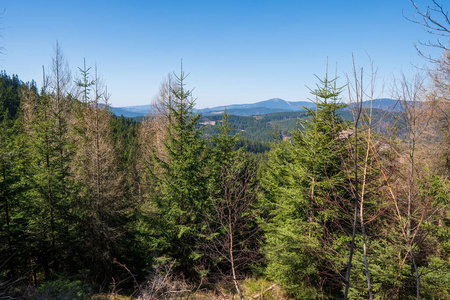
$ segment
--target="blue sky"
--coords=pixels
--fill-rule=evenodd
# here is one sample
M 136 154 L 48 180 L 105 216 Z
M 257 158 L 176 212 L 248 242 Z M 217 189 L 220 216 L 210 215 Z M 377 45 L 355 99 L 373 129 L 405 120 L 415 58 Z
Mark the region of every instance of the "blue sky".
M 58 41 L 75 76 L 85 57 L 88 65 L 92 66 L 96 63 L 110 93 L 112 106 L 121 106 L 149 104 L 157 93 L 161 81 L 172 71 L 179 72 L 181 58 L 186 72 L 190 73 L 187 82 L 188 88 L 194 88 L 198 108 L 237 103 L 250 103 L 277 97 L 292 101 L 303 101 L 309 97 L 308 87 L 314 87 L 317 80 L 313 75 L 324 76 L 327 58 L 333 74 L 336 62 L 341 83 L 345 85 L 345 74 L 352 71 L 352 52 L 358 65 L 368 70 L 371 59 L 378 70 L 377 86 L 379 95 L 389 97 L 392 78 L 402 72 L 409 74 L 416 71 L 412 65 L 421 66 L 425 63 L 418 55 L 413 45 L 418 41 L 432 38 L 417 25 L 406 20 L 401 14 L 412 16 L 413 8 L 408 0 L 369 0 L 275 1 L 258 0 L 160 1 L 83 1 L 44 1 L 1 0 L 0 9 L 4 11 L 0 18 L 3 52 L 0 56 L 0 69 L 6 70 L 7 74 L 18 74 L 23 81 L 35 79 L 40 85 L 42 66 L 49 66 L 55 45 Z

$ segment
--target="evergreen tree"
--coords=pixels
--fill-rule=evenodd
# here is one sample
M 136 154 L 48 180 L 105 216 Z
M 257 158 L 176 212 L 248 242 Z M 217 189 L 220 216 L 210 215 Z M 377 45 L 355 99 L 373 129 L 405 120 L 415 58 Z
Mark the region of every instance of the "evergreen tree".
M 72 173 L 78 185 L 78 203 L 74 207 L 81 222 L 73 229 L 79 233 L 77 239 L 85 268 L 90 270 L 92 275 L 99 276 L 103 279 L 109 277 L 112 271 L 112 265 L 113 257 L 119 255 L 119 240 L 124 230 L 119 226 L 123 226 L 122 219 L 125 205 L 121 186 L 123 182 L 122 177 L 118 171 L 119 163 L 114 143 L 111 117 L 108 111 L 108 96 L 102 85 L 95 67 L 94 80 L 89 80 L 89 69 L 84 63 L 84 68 L 80 70 L 82 78 L 77 84 L 81 89 L 82 101 L 79 105 L 73 135 L 77 147 L 72 164 Z M 92 91 L 93 98 L 89 97 Z
M 262 175 L 261 183 L 264 189 L 265 208 L 269 213 L 269 219 L 264 226 L 266 235 L 266 244 L 265 248 L 269 262 L 267 269 L 269 276 L 282 284 L 288 292 L 298 299 L 315 299 L 321 297 L 329 298 L 340 294 L 342 286 L 343 255 L 336 255 L 346 249 L 340 236 L 351 227 L 348 216 L 344 213 L 350 211 L 349 182 L 344 170 L 344 162 L 347 158 L 346 150 L 340 136 L 350 125 L 338 115 L 338 109 L 344 106 L 337 100 L 342 89 L 336 88 L 335 81 L 325 78 L 312 93 L 317 99 L 315 110 L 308 109 L 309 119 L 299 122 L 303 126 L 292 132 L 293 140 L 279 142 L 269 154 L 269 159 Z
M 36 96 L 37 94 L 34 84 L 25 84 L 19 80 L 17 76 L 11 78 L 2 72 L 0 78 L 0 208 L 0 219 L 4 221 L 0 223 L 0 261 L 4 266 L 0 273 L 0 281 L 6 281 L 6 278 L 11 279 L 21 275 L 27 268 L 27 239 L 25 235 L 26 229 L 25 215 L 27 205 L 24 198 L 25 184 L 22 180 L 21 175 L 21 170 L 20 159 L 23 149 L 20 148 L 19 140 L 20 126 L 19 108 L 22 95 L 31 94 Z
M 26 157 L 25 179 L 30 187 L 26 195 L 32 200 L 30 204 L 34 218 L 29 220 L 29 231 L 33 233 L 31 245 L 35 250 L 36 256 L 33 260 L 38 265 L 43 266 L 46 280 L 50 278 L 50 268 L 56 264 L 56 256 L 61 253 L 56 250 L 59 246 L 58 239 L 58 234 L 63 232 L 58 226 L 64 226 L 60 209 L 62 208 L 66 186 L 63 180 L 64 176 L 61 172 L 60 166 L 63 162 L 60 155 L 63 146 L 60 142 L 56 128 L 56 118 L 52 110 L 52 99 L 43 88 L 39 99 L 29 99 L 24 104 L 24 125 Z
M 14 120 L 18 117 L 18 113 L 20 105 L 20 95 L 23 90 L 26 86 L 18 77 L 17 75 L 9 76 L 2 70 L 0 73 L 0 112 L 2 120 L 5 118 L 12 120 Z M 34 87 L 34 81 L 28 86 Z
M 170 120 L 167 124 L 167 135 L 164 141 L 165 156 L 159 156 L 155 150 L 154 155 L 155 167 L 152 171 L 155 181 L 159 181 L 158 191 L 153 200 L 158 212 L 160 230 L 156 234 L 154 242 L 154 250 L 171 258 L 177 259 L 178 269 L 188 276 L 196 275 L 197 271 L 194 270 L 194 261 L 200 257 L 199 250 L 199 244 L 197 238 L 204 220 L 200 212 L 208 209 L 208 153 L 205 141 L 202 137 L 202 132 L 198 127 L 200 115 L 193 113 L 194 102 L 190 91 L 185 88 L 186 75 L 182 70 L 180 75 L 177 79 L 177 88 L 171 90 L 174 97 L 173 101 L 167 105 Z
M 29 259 L 32 265 L 38 266 L 36 272 L 44 271 L 45 279 L 49 279 L 54 273 L 64 269 L 70 269 L 74 264 L 72 260 L 74 247 L 72 243 L 75 233 L 71 228 L 74 218 L 72 207 L 74 183 L 70 176 L 70 165 L 73 153 L 73 144 L 70 138 L 70 123 L 72 115 L 72 99 L 68 92 L 70 85 L 68 81 L 70 78 L 64 58 L 58 45 L 55 50 L 55 57 L 52 62 L 52 72 L 49 78 L 44 75 L 43 87 L 39 96 L 28 94 L 21 104 L 21 133 L 20 142 L 23 154 L 21 159 L 22 171 L 22 177 L 28 188 L 24 197 L 29 199 L 26 209 L 29 214 L 27 228 L 30 237 L 28 246 L 32 254 Z
M 149 200 L 155 192 L 156 186 L 153 174 L 157 168 L 157 164 L 154 158 L 157 157 L 164 162 L 167 156 L 164 143 L 166 139 L 169 126 L 168 124 L 172 122 L 172 114 L 169 107 L 174 107 L 175 103 L 175 97 L 173 92 L 179 89 L 171 74 L 169 74 L 166 79 L 161 83 L 159 92 L 152 104 L 152 108 L 150 114 L 140 123 L 137 141 L 137 168 L 140 175 L 138 179 L 138 193 L 140 202 L 145 202 L 144 199 Z M 147 204 L 151 201 L 146 201 Z

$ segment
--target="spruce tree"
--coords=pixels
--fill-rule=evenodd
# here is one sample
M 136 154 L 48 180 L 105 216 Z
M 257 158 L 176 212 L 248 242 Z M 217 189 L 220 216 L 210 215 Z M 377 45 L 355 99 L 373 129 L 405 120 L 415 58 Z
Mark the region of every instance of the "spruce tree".
M 198 235 L 202 226 L 203 218 L 200 212 L 207 209 L 208 203 L 208 153 L 206 143 L 202 136 L 202 131 L 198 128 L 200 115 L 193 112 L 195 102 L 192 97 L 191 91 L 186 89 L 185 84 L 186 75 L 182 70 L 180 75 L 177 79 L 177 88 L 171 90 L 175 100 L 167 104 L 169 122 L 167 122 L 167 133 L 164 143 L 165 156 L 159 156 L 155 150 L 154 157 L 156 164 L 153 171 L 154 179 L 160 183 L 157 188 L 159 192 L 153 199 L 158 211 L 160 228 L 156 234 L 154 242 L 154 249 L 158 254 L 165 255 L 177 260 L 178 270 L 189 276 L 193 276 L 197 273 L 194 269 L 194 263 L 200 256 L 199 250 Z
M 81 258 L 85 264 L 85 268 L 89 269 L 93 275 L 103 278 L 109 277 L 112 271 L 112 264 L 113 256 L 119 254 L 119 241 L 124 229 L 120 228 L 123 215 L 124 204 L 122 184 L 122 178 L 118 170 L 119 162 L 114 143 L 111 117 L 108 111 L 108 94 L 104 89 L 95 68 L 93 81 L 89 77 L 89 69 L 84 62 L 84 68 L 79 70 L 83 79 L 76 83 L 81 90 L 81 101 L 78 106 L 76 119 L 72 138 L 76 141 L 76 151 L 71 167 L 73 176 L 77 183 L 77 203 L 74 207 L 80 222 L 75 229 L 78 233 L 78 246 L 83 254 Z
M 29 95 L 21 104 L 21 123 L 23 156 L 22 161 L 23 179 L 28 187 L 25 196 L 31 200 L 27 204 L 30 216 L 27 230 L 30 234 L 29 247 L 33 249 L 30 261 L 40 267 L 38 272 L 44 271 L 45 278 L 48 279 L 60 270 L 69 269 L 73 266 L 72 243 L 74 233 L 71 229 L 74 218 L 72 207 L 74 183 L 70 175 L 70 165 L 73 153 L 73 144 L 70 137 L 72 110 L 72 98 L 68 92 L 70 88 L 70 75 L 67 70 L 67 66 L 58 45 L 55 50 L 55 57 L 52 62 L 52 72 L 50 78 L 43 76 L 43 86 L 39 96 Z
M 59 141 L 58 132 L 55 125 L 57 122 L 52 110 L 51 96 L 43 89 L 38 99 L 27 99 L 28 101 L 24 103 L 24 126 L 26 154 L 26 161 L 27 165 L 25 179 L 30 187 L 26 195 L 32 200 L 30 204 L 34 218 L 30 220 L 28 231 L 33 233 L 33 240 L 30 245 L 35 249 L 36 257 L 32 259 L 38 265 L 43 266 L 46 280 L 50 278 L 51 266 L 55 264 L 57 253 L 59 225 L 62 225 L 59 218 L 63 216 L 59 213 L 63 199 L 62 195 L 66 187 L 62 179 L 62 175 L 60 171 L 61 162 L 60 151 L 63 146 Z
M 24 254 L 27 250 L 27 243 L 24 234 L 26 230 L 25 222 L 23 221 L 26 204 L 25 200 L 23 196 L 25 185 L 21 179 L 20 160 L 21 150 L 18 143 L 20 130 L 19 126 L 20 122 L 19 111 L 21 95 L 30 94 L 37 95 L 36 89 L 33 84 L 25 84 L 19 80 L 17 76 L 10 77 L 1 71 L 0 78 L 0 218 L 3 222 L 0 222 L 0 260 L 4 265 L 3 272 L 0 272 L 0 281 L 6 281 L 6 278 L 13 278 L 22 274 L 26 268 L 26 258 Z
M 328 298 L 339 294 L 342 287 L 342 277 L 340 273 L 343 266 L 343 256 L 329 254 L 342 251 L 338 238 L 349 225 L 345 213 L 350 205 L 348 190 L 349 183 L 343 169 L 346 152 L 339 135 L 348 128 L 348 123 L 339 116 L 338 109 L 343 107 L 338 98 L 342 89 L 336 88 L 335 81 L 325 77 L 312 93 L 316 98 L 316 109 L 308 109 L 309 118 L 300 122 L 300 126 L 292 134 L 292 139 L 278 143 L 271 152 L 262 176 L 261 183 L 264 189 L 265 207 L 269 214 L 269 221 L 264 225 L 266 240 L 265 250 L 269 261 L 267 271 L 271 277 L 282 284 L 291 295 L 298 299 L 316 299 L 320 297 Z

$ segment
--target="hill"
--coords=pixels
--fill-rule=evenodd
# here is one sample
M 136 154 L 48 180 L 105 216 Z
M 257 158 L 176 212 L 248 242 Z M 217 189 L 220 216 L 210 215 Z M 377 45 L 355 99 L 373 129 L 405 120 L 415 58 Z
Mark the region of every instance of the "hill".
M 229 122 L 234 129 L 232 133 L 240 133 L 241 137 L 255 141 L 266 142 L 273 141 L 275 137 L 279 139 L 291 136 L 290 132 L 296 129 L 299 124 L 299 120 L 303 119 L 308 117 L 305 111 L 296 111 L 292 112 L 280 112 L 261 115 L 245 116 L 230 115 Z M 373 123 L 380 123 L 378 127 L 388 130 L 400 113 L 392 110 L 390 113 L 383 109 L 373 108 Z M 214 115 L 203 115 L 200 120 L 201 125 L 205 127 L 204 132 L 208 135 L 218 134 L 216 126 L 222 121 L 223 114 L 216 114 Z M 353 116 L 350 108 L 340 109 L 340 114 L 345 120 L 353 121 Z
M 288 101 L 278 98 L 275 98 L 250 104 L 234 104 L 226 106 L 219 106 L 210 108 L 198 109 L 195 111 L 204 115 L 222 115 L 225 110 L 226 109 L 229 114 L 237 116 L 243 116 L 264 115 L 273 113 L 290 112 L 296 112 L 303 111 L 307 108 L 312 108 L 316 105 L 310 101 Z M 119 116 L 130 117 L 147 116 L 152 109 L 151 105 L 141 105 L 137 106 L 117 107 L 111 107 L 111 109 L 115 115 Z M 367 108 L 371 106 L 375 109 L 397 112 L 401 111 L 401 106 L 397 100 L 385 98 L 381 98 L 370 101 L 365 101 L 363 105 Z
M 220 106 L 211 108 L 207 108 L 198 110 L 198 112 L 204 115 L 224 114 L 223 113 L 225 110 L 232 115 L 242 116 L 246 116 L 267 114 L 281 112 L 289 112 L 300 111 L 305 110 L 304 107 L 308 107 L 309 108 L 314 107 L 315 104 L 309 101 L 297 101 L 299 102 L 288 101 L 278 98 L 271 99 L 250 104 L 234 104 L 226 106 Z
M 296 102 L 283 100 L 284 99 L 275 98 L 250 104 L 234 104 L 226 106 L 219 106 L 210 108 L 198 109 L 195 112 L 205 115 L 223 114 L 224 110 L 233 115 L 243 116 L 258 115 L 280 112 L 288 112 L 305 110 L 303 107 L 313 107 L 314 103 L 307 101 L 300 101 Z M 125 117 L 147 116 L 152 109 L 151 105 L 138 105 L 140 106 L 111 107 L 111 111 L 118 116 L 122 115 Z

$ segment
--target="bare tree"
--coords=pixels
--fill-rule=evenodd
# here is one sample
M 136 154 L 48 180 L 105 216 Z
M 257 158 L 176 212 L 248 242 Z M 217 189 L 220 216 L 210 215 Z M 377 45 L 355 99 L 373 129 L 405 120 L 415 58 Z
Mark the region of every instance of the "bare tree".
M 72 174 L 81 187 L 79 194 L 79 208 L 81 217 L 85 219 L 85 225 L 90 235 L 84 238 L 85 246 L 90 249 L 88 256 L 92 264 L 92 268 L 96 267 L 103 270 L 111 270 L 112 253 L 116 252 L 118 245 L 117 240 L 122 231 L 117 224 L 122 212 L 122 176 L 118 170 L 118 162 L 113 137 L 113 129 L 111 123 L 111 117 L 108 111 L 108 103 L 109 95 L 106 88 L 101 79 L 95 66 L 93 79 L 86 82 L 93 82 L 85 88 L 91 91 L 83 93 L 86 97 L 79 106 L 77 116 L 72 134 L 77 146 L 72 165 Z
M 407 19 L 416 24 L 418 24 L 435 39 L 424 42 L 420 41 L 415 46 L 418 52 L 425 60 L 434 64 L 435 68 L 430 70 L 430 77 L 433 81 L 434 89 L 429 95 L 428 102 L 436 106 L 443 111 L 448 111 L 448 105 L 450 98 L 449 92 L 450 88 L 450 14 L 447 8 L 435 0 L 431 0 L 431 4 L 421 7 L 412 0 L 410 1 L 414 8 L 414 15 L 411 17 L 406 16 Z M 440 57 L 435 57 L 425 52 L 424 47 L 437 49 L 442 51 Z
M 220 175 L 219 189 L 216 193 L 212 193 L 212 202 L 213 212 L 206 216 L 207 232 L 209 237 L 206 242 L 205 247 L 209 256 L 214 260 L 219 262 L 225 260 L 228 265 L 218 270 L 228 278 L 227 269 L 231 274 L 231 278 L 235 286 L 236 291 L 241 299 L 245 299 L 240 289 L 238 281 L 241 278 L 239 273 L 249 268 L 250 265 L 259 259 L 258 244 L 257 236 L 259 231 L 254 214 L 252 210 L 257 198 L 258 186 L 254 179 L 256 175 L 257 169 L 254 165 L 245 158 L 243 153 L 239 152 L 235 159 L 225 163 L 222 167 Z
M 431 4 L 422 8 L 412 0 L 409 0 L 414 7 L 415 12 L 412 18 L 407 16 L 406 19 L 421 26 L 427 32 L 435 36 L 437 38 L 433 41 L 429 40 L 425 42 L 419 41 L 419 45 L 414 45 L 422 57 L 431 62 L 440 64 L 442 59 L 436 58 L 425 52 L 420 46 L 442 49 L 445 56 L 450 49 L 449 38 L 450 40 L 450 16 L 448 10 L 446 10 L 442 4 L 435 0 L 431 0 Z M 449 68 L 448 60 L 446 64 Z
M 347 75 L 349 98 L 353 117 L 354 127 L 352 132 L 354 145 L 350 147 L 353 157 L 353 166 L 347 166 L 349 175 L 354 175 L 353 183 L 351 187 L 354 200 L 354 208 L 352 226 L 353 226 L 351 243 L 349 253 L 345 283 L 344 299 L 347 299 L 350 285 L 350 276 L 352 264 L 353 254 L 355 250 L 355 241 L 357 230 L 358 216 L 363 245 L 363 259 L 368 293 L 369 299 L 373 299 L 372 282 L 369 270 L 368 249 L 368 238 L 366 230 L 366 219 L 365 203 L 368 197 L 368 190 L 371 183 L 368 175 L 373 167 L 371 160 L 373 144 L 372 131 L 375 125 L 373 115 L 372 104 L 375 97 L 375 89 L 376 73 L 371 62 L 370 81 L 368 91 L 364 87 L 364 73 L 363 68 L 358 72 L 353 59 L 353 70 L 352 79 Z M 361 147 L 364 154 L 362 158 L 360 157 Z M 364 98 L 368 99 L 364 104 Z M 349 171 L 353 169 L 353 174 Z M 369 103 L 368 107 L 366 103 Z
M 405 207 L 406 211 L 403 216 L 405 225 L 399 224 L 403 229 L 405 244 L 413 244 L 412 236 L 415 235 L 414 231 L 420 231 L 419 227 L 413 228 L 412 224 L 415 218 L 414 212 L 418 205 L 418 195 L 419 193 L 417 185 L 418 171 L 418 156 L 417 147 L 426 134 L 428 130 L 430 120 L 425 111 L 421 101 L 423 98 L 423 90 L 424 79 L 417 74 L 412 80 L 408 80 L 404 74 L 400 83 L 396 89 L 397 91 L 394 97 L 399 100 L 403 111 L 402 116 L 406 157 L 405 161 L 407 166 L 404 170 L 405 174 L 396 178 L 405 180 L 400 184 L 403 188 L 404 197 L 398 197 L 406 200 L 402 203 L 398 203 Z M 407 252 L 411 256 L 411 261 L 415 271 L 417 292 L 416 296 L 419 300 L 420 292 L 420 277 L 418 272 L 418 268 L 412 248 L 410 246 Z M 426 147 L 426 144 L 422 142 L 423 146 Z
M 138 160 L 137 167 L 141 176 L 138 185 L 138 193 L 141 201 L 144 195 L 152 193 L 153 188 L 152 179 L 147 175 L 149 174 L 148 170 L 156 174 L 158 171 L 153 161 L 153 153 L 156 152 L 158 156 L 163 158 L 166 156 L 163 142 L 167 134 L 167 125 L 171 120 L 171 116 L 169 108 L 175 100 L 172 90 L 177 90 L 177 84 L 172 75 L 169 73 L 164 81 L 160 85 L 159 93 L 154 97 L 149 114 L 142 122 L 139 128 L 138 149 Z
M 69 108 L 70 102 L 68 96 L 71 91 L 72 87 L 72 81 L 69 66 L 57 40 L 54 50 L 54 56 L 51 63 L 51 71 L 49 83 L 49 88 L 53 98 L 53 109 L 58 119 L 58 122 L 63 122 L 63 119 L 66 115 Z
M 430 175 L 424 170 L 430 170 L 425 166 L 429 160 L 425 157 L 432 147 L 429 134 L 431 126 L 432 115 L 425 109 L 424 96 L 424 85 L 423 77 L 417 76 L 410 80 L 403 76 L 399 82 L 395 84 L 395 90 L 394 97 L 399 100 L 402 110 L 399 121 L 401 132 L 393 131 L 391 139 L 393 143 L 387 147 L 393 152 L 390 162 L 383 160 L 382 155 L 376 149 L 375 144 L 370 145 L 371 151 L 375 157 L 380 171 L 384 180 L 387 196 L 391 199 L 390 214 L 396 225 L 396 230 L 400 239 L 390 241 L 397 244 L 399 260 L 390 295 L 391 300 L 399 290 L 398 283 L 402 271 L 409 256 L 416 283 L 416 298 L 419 299 L 420 293 L 420 276 L 423 274 L 419 272 L 419 265 L 415 251 L 423 247 L 426 236 L 422 228 L 423 221 L 431 218 L 433 214 L 429 212 L 430 197 L 419 195 L 418 181 L 425 183 Z M 394 166 L 391 166 L 393 160 L 395 160 Z
M 3 35 L 1 33 L 4 29 L 5 28 L 1 27 L 0 28 L 0 39 L 3 39 Z M 3 54 L 4 48 L 0 43 L 0 54 Z M 4 13 L 4 11 L 0 13 L 0 15 Z

